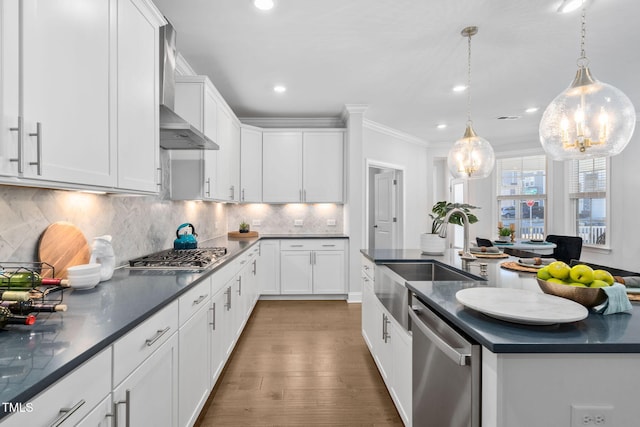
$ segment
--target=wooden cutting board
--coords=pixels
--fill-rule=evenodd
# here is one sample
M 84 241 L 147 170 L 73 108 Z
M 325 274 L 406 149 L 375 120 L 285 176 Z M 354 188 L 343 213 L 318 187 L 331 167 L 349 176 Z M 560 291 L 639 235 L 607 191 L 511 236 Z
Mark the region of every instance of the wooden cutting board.
M 230 231 L 232 232 L 228 232 L 228 237 L 231 238 L 253 238 L 258 237 L 258 232 L 254 231 L 250 231 L 246 233 L 241 233 L 238 231 Z
M 48 263 L 54 267 L 55 275 L 58 278 L 67 278 L 67 268 L 74 266 L 88 263 L 90 259 L 91 249 L 82 231 L 74 225 L 68 222 L 56 222 L 49 225 L 41 235 L 38 247 L 38 257 L 39 261 Z M 42 275 L 50 276 L 45 268 Z

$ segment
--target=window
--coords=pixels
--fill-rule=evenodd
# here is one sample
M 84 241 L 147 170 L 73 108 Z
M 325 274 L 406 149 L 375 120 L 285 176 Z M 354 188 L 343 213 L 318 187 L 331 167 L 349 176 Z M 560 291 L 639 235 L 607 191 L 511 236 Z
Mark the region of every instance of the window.
M 541 238 L 545 235 L 546 225 L 545 211 L 546 199 L 546 155 L 499 159 L 496 162 L 497 190 L 497 199 L 499 218 L 505 228 L 515 223 L 516 238 Z
M 605 157 L 571 161 L 569 181 L 569 198 L 574 220 L 576 235 L 582 237 L 584 245 L 608 246 L 606 234 L 607 226 L 607 213 L 608 161 Z

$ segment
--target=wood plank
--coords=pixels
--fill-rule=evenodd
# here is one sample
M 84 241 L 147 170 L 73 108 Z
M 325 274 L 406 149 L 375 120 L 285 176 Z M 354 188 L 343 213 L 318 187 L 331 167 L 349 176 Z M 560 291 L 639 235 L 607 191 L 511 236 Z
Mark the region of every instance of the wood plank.
M 361 304 L 348 304 L 344 301 L 259 301 L 215 389 L 196 423 L 196 427 L 225 426 L 261 426 L 268 425 L 291 426 L 403 426 L 389 394 L 361 335 Z

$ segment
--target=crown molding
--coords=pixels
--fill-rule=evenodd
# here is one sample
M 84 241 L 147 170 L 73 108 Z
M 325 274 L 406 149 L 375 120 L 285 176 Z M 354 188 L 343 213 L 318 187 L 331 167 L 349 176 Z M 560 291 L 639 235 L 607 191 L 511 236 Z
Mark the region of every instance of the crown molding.
M 425 147 L 429 147 L 432 145 L 427 142 L 415 136 L 381 124 L 364 118 L 363 127 L 401 140 L 410 143 L 418 145 Z
M 273 117 L 258 118 L 247 117 L 241 117 L 239 119 L 241 123 L 261 128 L 345 128 L 345 123 L 341 117 L 299 118 Z

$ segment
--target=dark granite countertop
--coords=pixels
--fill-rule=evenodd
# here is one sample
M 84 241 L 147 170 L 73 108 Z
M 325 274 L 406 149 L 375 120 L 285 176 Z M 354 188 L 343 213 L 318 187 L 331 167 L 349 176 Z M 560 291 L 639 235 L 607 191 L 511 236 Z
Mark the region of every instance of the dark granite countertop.
M 451 250 L 441 256 L 422 255 L 419 250 L 361 250 L 362 254 L 377 264 L 383 264 L 391 262 L 432 262 L 442 263 L 478 275 L 480 262 L 487 264 L 487 281 L 452 282 L 412 281 L 407 283 L 408 288 L 421 300 L 442 317 L 464 334 L 473 339 L 494 353 L 640 353 L 640 304 L 634 302 L 632 314 L 624 313 L 604 315 L 591 312 L 587 318 L 581 321 L 547 326 L 525 325 L 498 320 L 463 306 L 457 302 L 455 295 L 458 290 L 470 287 L 500 287 L 524 289 L 541 292 L 535 279 L 535 274 L 501 269 L 500 264 L 508 259 L 479 259 L 470 263 L 462 262 L 456 251 Z

